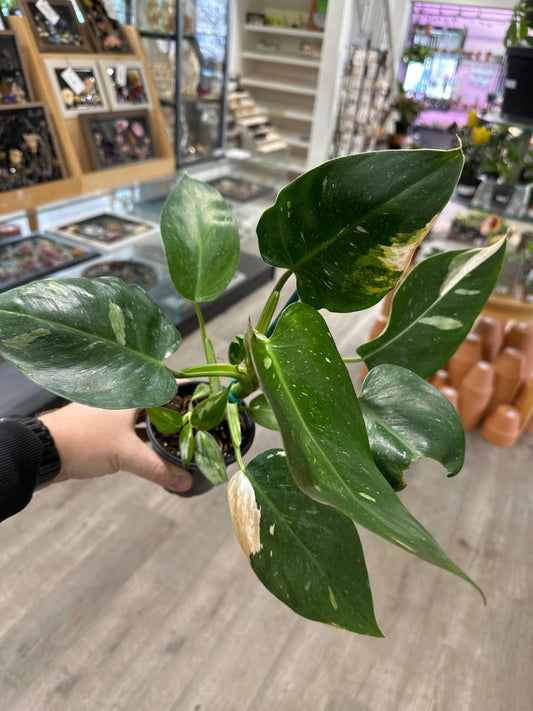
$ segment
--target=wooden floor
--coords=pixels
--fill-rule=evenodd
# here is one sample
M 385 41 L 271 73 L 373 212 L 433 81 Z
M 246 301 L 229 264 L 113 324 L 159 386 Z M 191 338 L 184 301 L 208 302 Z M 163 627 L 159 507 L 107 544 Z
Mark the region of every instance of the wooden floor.
M 67 482 L 39 492 L 25 511 L 0 525 L 0 711 L 331 711 L 528 711 L 533 705 L 533 434 L 511 450 L 495 449 L 475 433 L 468 437 L 466 468 L 457 478 L 448 480 L 440 466 L 427 461 L 414 467 L 401 498 L 451 555 L 485 589 L 487 604 L 466 584 L 361 530 L 379 621 L 387 639 L 366 638 L 299 618 L 263 589 L 256 580 L 233 535 L 223 486 L 197 500 L 183 500 L 126 473 L 87 483 Z M 208 325 L 218 351 L 227 334 L 246 328 L 246 313 L 256 314 L 262 290 Z M 344 316 L 328 319 L 341 335 L 341 352 L 349 355 L 369 324 Z M 197 335 L 184 341 L 180 363 L 191 364 L 199 347 Z M 278 443 L 276 434 L 261 433 L 253 451 Z

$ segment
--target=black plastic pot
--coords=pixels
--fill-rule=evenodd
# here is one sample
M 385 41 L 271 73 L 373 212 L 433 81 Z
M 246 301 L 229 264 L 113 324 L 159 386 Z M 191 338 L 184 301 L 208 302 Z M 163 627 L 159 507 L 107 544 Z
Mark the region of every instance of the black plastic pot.
M 204 476 L 194 461 L 189 465 L 188 470 L 192 474 L 193 482 L 192 486 L 187 492 L 177 492 L 166 489 L 168 492 L 187 498 L 199 495 L 205 493 L 213 488 L 213 484 Z M 183 463 L 180 457 L 175 455 L 167 450 L 160 441 L 148 417 L 146 419 L 146 431 L 149 439 L 153 447 L 157 453 L 168 461 L 178 466 L 183 467 Z M 253 442 L 255 434 L 255 424 L 247 411 L 242 412 L 245 424 L 242 434 L 241 452 L 244 454 L 249 450 Z M 179 385 L 177 392 L 181 395 L 192 395 L 199 383 L 200 382 L 190 381 Z M 226 467 L 236 461 L 235 456 L 231 456 L 225 459 Z
M 533 123 L 533 47 L 510 47 L 507 51 L 507 64 L 505 84 L 501 113 L 503 119 L 518 122 Z

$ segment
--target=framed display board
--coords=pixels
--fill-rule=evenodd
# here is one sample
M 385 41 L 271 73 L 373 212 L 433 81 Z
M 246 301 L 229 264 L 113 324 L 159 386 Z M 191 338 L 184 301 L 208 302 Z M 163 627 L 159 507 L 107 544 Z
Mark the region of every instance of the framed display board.
M 112 112 L 99 114 L 81 115 L 81 120 L 87 147 L 90 153 L 93 170 L 99 170 L 123 166 L 133 163 L 140 163 L 157 157 L 156 147 L 154 141 L 148 112 L 143 110 L 136 111 Z
M 68 0 L 18 0 L 21 10 L 26 18 L 35 37 L 40 52 L 63 52 L 68 53 L 91 52 L 92 48 L 86 39 L 76 16 L 73 4 Z
M 65 177 L 65 170 L 53 127 L 44 104 L 33 103 L 0 108 L 0 192 L 31 187 L 51 181 L 59 180 Z
M 32 102 L 32 95 L 30 86 L 22 59 L 19 44 L 15 33 L 10 31 L 5 30 L 0 32 L 0 105 L 10 105 Z
M 96 48 L 97 52 L 116 53 L 131 53 L 132 51 L 129 43 L 116 14 L 111 0 L 78 0 L 78 5 L 86 21 L 90 28 Z
M 142 236 L 156 232 L 157 228 L 155 224 L 136 218 L 109 211 L 102 211 L 86 215 L 79 219 L 47 228 L 47 232 L 65 238 L 74 238 L 90 243 L 99 249 L 116 249 L 117 245 L 122 246 Z
M 74 117 L 89 111 L 100 111 L 109 109 L 104 86 L 97 62 L 91 59 L 53 59 L 49 58 L 44 60 L 51 82 L 54 93 L 62 114 L 66 118 Z
M 4 291 L 46 276 L 54 272 L 99 256 L 98 252 L 74 242 L 37 233 L 33 233 L 29 235 L 11 237 L 2 240 L 2 265 L 0 269 L 0 292 Z
M 112 110 L 121 110 L 129 108 L 139 108 L 152 109 L 152 101 L 144 67 L 141 61 L 135 60 L 99 60 L 102 77 L 104 81 Z

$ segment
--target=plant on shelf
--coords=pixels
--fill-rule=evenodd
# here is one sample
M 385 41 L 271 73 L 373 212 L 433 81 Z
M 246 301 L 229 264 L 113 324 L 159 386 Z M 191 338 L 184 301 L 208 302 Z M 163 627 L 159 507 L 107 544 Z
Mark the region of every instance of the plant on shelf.
M 413 98 L 400 89 L 397 95 L 391 103 L 391 108 L 397 112 L 398 117 L 396 127 L 397 132 L 401 132 L 401 130 L 406 130 L 417 119 L 421 112 L 425 109 L 425 105 L 423 101 Z
M 511 20 L 504 37 L 504 45 L 507 47 L 520 46 L 528 46 L 533 47 L 533 0 L 520 0 L 513 9 L 513 14 Z
M 239 259 L 239 235 L 231 210 L 214 188 L 184 174 L 168 197 L 161 216 L 161 232 L 171 277 L 177 291 L 196 306 L 204 352 L 199 365 L 171 370 L 166 359 L 180 347 L 181 335 L 142 289 L 113 278 L 52 278 L 19 287 L 0 295 L 0 353 L 35 382 L 68 399 L 104 408 L 158 408 L 158 414 L 169 415 L 164 406 L 176 393 L 176 377 L 208 381 L 184 424 L 188 429 L 182 440 L 188 457 L 195 460 L 196 446 L 202 448 L 201 471 L 217 485 L 226 479 L 219 466 L 219 455 L 197 437 L 226 420 L 239 468 L 227 485 L 235 531 L 256 575 L 271 592 L 302 616 L 369 635 L 383 636 L 376 622 L 358 526 L 364 527 L 403 550 L 477 585 L 448 557 L 424 527 L 410 513 L 396 492 L 406 485 L 403 473 L 420 456 L 435 458 L 452 477 L 463 467 L 464 433 L 453 405 L 425 379 L 446 363 L 468 333 L 494 286 L 506 246 L 502 242 L 489 247 L 440 253 L 409 270 L 412 255 L 451 196 L 463 166 L 461 149 L 371 152 L 334 159 L 307 172 L 285 187 L 258 221 L 257 232 L 262 259 L 280 271 L 258 319 L 243 321 L 225 357 L 215 353 L 202 316 L 201 303 L 219 298 L 232 279 Z M 387 328 L 375 339 L 346 354 L 341 355 L 322 312 L 351 313 L 372 308 L 395 289 Z M 281 447 L 263 451 L 247 462 L 240 451 L 239 407 L 246 397 L 250 413 L 258 422 L 279 430 Z M 358 397 L 354 384 L 363 360 L 369 371 Z M 293 290 L 297 295 L 281 299 L 283 287 Z
M 447 130 L 460 140 L 464 156 L 464 165 L 459 182 L 474 185 L 478 184 L 483 174 L 498 172 L 498 163 L 504 155 L 506 146 L 511 138 L 508 127 L 491 125 L 479 118 L 475 110 L 471 110 L 468 115 L 466 123 L 460 127 L 454 122 Z

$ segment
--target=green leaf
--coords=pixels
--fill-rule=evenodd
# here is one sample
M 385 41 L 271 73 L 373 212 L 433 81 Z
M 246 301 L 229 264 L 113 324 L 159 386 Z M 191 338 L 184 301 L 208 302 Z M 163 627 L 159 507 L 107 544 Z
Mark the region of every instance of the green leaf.
M 179 431 L 183 424 L 183 417 L 179 412 L 163 407 L 152 407 L 146 408 L 146 412 L 155 428 L 162 434 L 171 434 Z
M 250 401 L 248 408 L 252 419 L 258 424 L 266 428 L 273 430 L 279 430 L 279 426 L 271 407 L 264 394 L 261 394 Z
M 211 429 L 220 423 L 224 416 L 229 394 L 228 390 L 224 389 L 199 402 L 193 409 L 191 415 L 191 424 L 196 429 L 207 430 Z
M 467 335 L 495 285 L 505 253 L 505 239 L 489 247 L 439 253 L 420 262 L 403 281 L 394 297 L 388 323 L 385 329 L 376 339 L 359 347 L 357 351 L 370 369 L 379 364 L 392 363 L 411 369 L 423 378 L 427 378 L 446 363 Z
M 112 409 L 155 406 L 168 402 L 176 393 L 175 377 L 163 361 L 180 346 L 181 336 L 152 299 L 139 287 L 114 278 L 87 279 L 83 278 L 62 278 L 34 282 L 0 294 L 0 354 L 20 369 L 31 381 L 67 399 L 93 406 Z
M 307 618 L 347 629 L 362 634 L 382 636 L 375 619 L 371 594 L 363 552 L 356 528 L 350 520 L 334 509 L 311 500 L 296 487 L 287 468 L 285 453 L 281 450 L 269 450 L 257 456 L 246 468 L 246 476 L 241 472 L 232 477 L 228 489 L 228 497 L 236 532 L 255 573 L 268 590 L 297 613 Z
M 243 336 L 236 336 L 234 341 L 230 343 L 228 351 L 228 360 L 231 365 L 237 365 L 241 363 L 245 356 L 245 349 L 243 341 Z
M 190 423 L 188 420 L 183 427 L 180 433 L 179 441 L 180 455 L 184 468 L 188 468 L 194 455 L 194 432 Z
M 204 476 L 216 486 L 227 482 L 227 475 L 225 463 L 219 445 L 211 434 L 205 431 L 197 431 L 194 436 L 195 452 L 195 462 Z
M 228 402 L 226 408 L 226 417 L 232 442 L 235 448 L 240 448 L 242 441 L 242 433 L 239 414 L 239 409 L 237 403 Z
M 216 190 L 208 184 L 193 179 L 184 174 L 165 202 L 161 217 L 161 232 L 169 269 L 174 286 L 180 295 L 192 301 L 205 302 L 214 300 L 221 295 L 230 282 L 238 265 L 240 245 L 237 223 L 227 204 Z
M 393 487 L 398 490 L 404 487 L 403 472 L 419 457 L 430 457 L 441 463 L 448 471 L 450 476 L 457 474 L 463 465 L 465 441 L 464 432 L 459 416 L 450 401 L 429 383 L 407 369 L 393 365 L 382 365 L 374 368 L 365 379 L 359 400 L 366 426 L 374 461 Z
M 394 544 L 473 583 L 464 572 L 449 559 L 428 532 L 409 513 L 374 463 L 362 415 L 352 382 L 323 317 L 311 307 L 302 303 L 294 303 L 283 312 L 270 339 L 255 333 L 251 337 L 254 361 L 261 385 L 279 423 L 290 471 L 298 486 L 312 499 L 333 506 L 355 521 Z
M 391 290 L 407 268 L 415 249 L 428 230 L 434 217 L 442 210 L 451 196 L 462 169 L 463 160 L 460 148 L 447 151 L 425 150 L 371 152 L 334 159 L 302 175 L 281 191 L 274 205 L 265 212 L 258 223 L 257 231 L 262 258 L 269 264 L 295 272 L 300 299 L 318 309 L 323 307 L 333 311 L 346 312 L 364 309 L 378 302 Z

